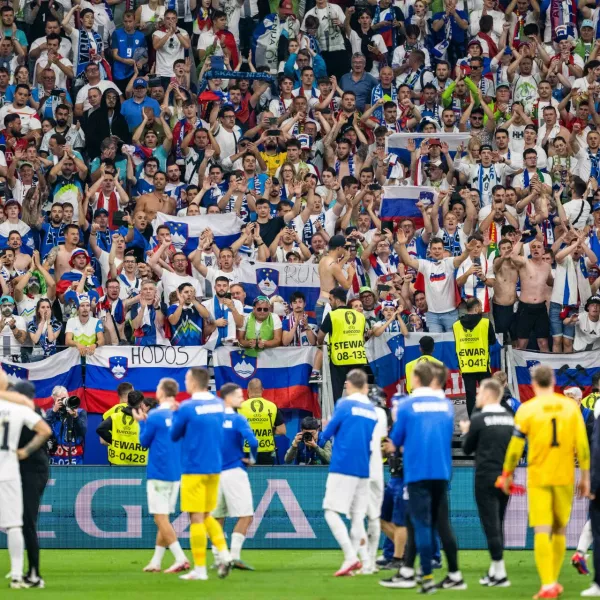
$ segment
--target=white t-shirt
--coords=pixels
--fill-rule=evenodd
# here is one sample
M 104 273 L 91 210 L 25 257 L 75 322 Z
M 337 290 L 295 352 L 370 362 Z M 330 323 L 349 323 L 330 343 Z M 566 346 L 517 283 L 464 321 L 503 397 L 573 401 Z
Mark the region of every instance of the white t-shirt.
M 59 54 L 66 58 L 70 58 L 71 56 L 72 46 L 71 41 L 64 37 L 61 37 L 59 48 Z M 47 41 L 45 35 L 35 40 L 31 45 L 29 51 L 30 52 L 33 50 L 46 43 Z M 47 58 L 47 50 L 43 50 L 40 54 L 39 58 Z
M 183 60 L 185 57 L 184 53 L 185 49 L 181 44 L 177 35 L 173 35 L 169 41 L 164 44 L 161 48 L 156 51 L 156 67 L 155 71 L 157 76 L 166 77 L 173 77 L 173 65 L 176 60 Z M 154 31 L 153 38 L 162 39 L 168 33 L 161 31 Z M 189 36 L 185 30 L 180 29 L 181 36 L 188 38 Z
M 434 262 L 422 259 L 418 259 L 419 266 L 417 271 L 423 274 L 425 285 L 425 294 L 429 312 L 438 313 L 446 313 L 456 309 L 455 296 L 455 275 L 454 260 L 451 256 L 438 262 Z
M 56 76 L 56 82 L 55 87 L 61 89 L 67 89 L 67 77 L 63 71 L 55 64 L 50 65 L 50 67 L 54 72 Z M 34 85 L 38 83 L 36 77 L 38 67 L 45 68 L 48 66 L 47 52 L 43 52 L 45 56 L 41 56 L 36 62 L 34 71 L 33 80 Z M 68 58 L 62 57 L 59 62 L 66 67 L 73 67 L 72 63 Z
M 350 39 L 353 54 L 356 53 L 362 53 L 362 40 L 356 31 L 351 30 Z M 389 52 L 381 35 L 377 34 L 372 37 L 370 45 L 374 46 L 377 50 L 383 54 Z M 373 61 L 372 67 L 370 74 L 377 78 L 379 75 L 379 61 Z
M 342 30 L 345 19 L 345 14 L 341 7 L 337 5 L 328 3 L 325 8 L 321 9 L 316 6 L 306 13 L 301 28 L 302 31 L 306 31 L 306 18 L 309 16 L 316 16 L 319 22 L 319 26 L 317 34 L 318 41 L 322 52 L 337 51 L 341 51 L 345 50 L 344 34 Z M 336 27 L 332 21 L 337 18 L 340 24 Z
M 68 319 L 65 332 L 66 334 L 71 333 L 73 334 L 73 341 L 84 346 L 90 346 L 97 343 L 97 334 L 104 331 L 103 324 L 99 319 L 90 316 L 88 320 L 85 324 L 82 324 L 78 316 L 76 316 Z
M 226 309 L 227 311 L 227 320 L 228 322 L 226 335 L 223 341 L 229 345 L 237 340 L 237 330 L 233 314 L 231 310 Z M 213 332 L 204 346 L 208 349 L 213 350 L 216 346 L 219 336 L 219 332 L 217 327 Z M 208 311 L 212 319 L 216 321 L 215 310 L 215 297 L 212 298 L 201 303 Z M 244 308 L 241 302 L 237 300 L 233 300 L 234 306 L 238 314 L 243 315 L 244 313 Z M 222 305 L 223 308 L 226 308 Z
M 101 268 L 102 282 L 102 286 L 106 286 L 106 281 L 110 276 L 109 253 L 105 251 L 102 251 L 99 260 L 98 258 Z M 115 256 L 115 266 L 117 270 L 119 269 L 123 261 L 123 260 Z
M 19 354 L 21 349 L 22 345 L 15 337 L 8 324 L 6 324 L 0 333 L 0 355 L 7 356 L 14 354 Z M 27 327 L 25 320 L 21 317 L 13 314 L 11 317 L 14 321 L 15 326 L 17 330 L 26 331 Z
M 225 277 L 232 283 L 239 281 L 239 275 L 238 270 L 234 268 L 232 272 L 225 272 L 220 269 L 217 269 L 213 267 L 207 267 L 207 274 L 205 278 L 211 285 L 214 290 L 215 281 L 217 277 Z
M 41 129 L 41 122 L 38 117 L 36 110 L 28 106 L 17 108 L 12 103 L 4 106 L 0 111 L 0 128 L 5 129 L 4 119 L 9 114 L 18 114 L 21 120 L 21 131 L 23 135 L 27 135 L 30 131 Z
M 274 313 L 271 313 L 273 320 L 273 329 L 274 331 L 282 329 L 282 323 L 280 317 Z M 255 319 L 255 338 L 258 339 L 262 323 Z M 243 329 L 245 331 L 248 325 L 250 315 L 245 315 Z
M 220 124 L 215 135 L 214 134 L 215 139 L 219 145 L 221 150 L 220 155 L 223 158 L 229 157 L 237 153 L 238 149 L 237 145 L 240 139 L 243 135 L 241 128 L 236 125 L 230 133 L 222 126 Z
M 114 17 L 112 20 L 107 12 L 105 3 L 96 4 L 83 0 L 80 5 L 82 9 L 91 9 L 94 13 L 94 29 L 101 37 L 105 48 L 110 48 L 111 44 L 111 37 L 116 28 L 114 22 Z
M 578 320 L 575 326 L 575 335 L 573 349 L 576 352 L 582 351 L 587 349 L 588 345 L 592 345 L 592 350 L 600 349 L 600 320 L 595 322 L 591 321 L 587 312 L 580 312 Z
M 21 481 L 19 462 L 16 452 L 23 426 L 33 429 L 42 417 L 36 413 L 31 409 L 25 406 L 19 405 L 0 399 L 0 446 L 4 445 L 6 439 L 8 449 L 0 448 L 0 481 Z
M 191 276 L 181 276 L 164 269 L 161 278 L 161 282 L 163 289 L 165 302 L 168 302 L 169 295 L 179 287 L 182 283 L 188 283 L 193 286 L 197 297 L 201 297 L 203 295 L 201 286 L 198 280 Z
M 92 108 L 92 107 L 88 100 L 88 92 L 90 88 L 97 88 L 102 92 L 102 96 L 107 89 L 113 89 L 121 96 L 122 94 L 118 87 L 111 81 L 105 80 L 101 80 L 98 84 L 94 85 L 87 84 L 83 86 L 77 94 L 75 104 L 83 104 L 83 110 L 86 111 Z

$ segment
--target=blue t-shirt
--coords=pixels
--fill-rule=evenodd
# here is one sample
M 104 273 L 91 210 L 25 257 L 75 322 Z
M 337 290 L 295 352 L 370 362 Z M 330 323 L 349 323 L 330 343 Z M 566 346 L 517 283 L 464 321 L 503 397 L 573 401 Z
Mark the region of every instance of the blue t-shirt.
M 171 427 L 173 419 L 173 411 L 165 407 L 159 407 L 150 411 L 146 421 L 140 421 L 139 441 L 142 446 L 149 449 L 147 472 L 147 479 L 154 479 L 164 481 L 178 481 L 181 476 L 181 468 L 180 443 L 171 439 Z
M 447 40 L 457 43 L 464 42 L 466 30 L 460 28 L 455 18 L 451 15 L 449 16 L 451 35 Z M 434 46 L 447 38 L 446 33 L 446 22 L 438 32 L 435 32 L 430 26 L 432 42 Z M 431 21 L 436 21 L 445 18 L 445 12 L 438 12 L 433 15 Z M 459 10 L 455 10 L 458 16 L 468 22 L 469 18 L 466 12 Z
M 152 108 L 154 112 L 155 117 L 159 118 L 161 111 L 159 103 L 154 99 L 147 96 L 139 104 L 133 97 L 123 102 L 121 106 L 121 113 L 127 121 L 130 131 L 134 131 L 143 122 L 143 108 Z
M 134 58 L 134 53 L 137 49 L 146 47 L 146 41 L 142 32 L 136 29 L 131 33 L 127 33 L 124 28 L 119 28 L 112 33 L 111 49 L 116 50 L 119 57 L 125 59 L 130 59 Z M 133 76 L 134 72 L 133 65 L 125 64 L 115 60 L 112 67 L 112 71 L 114 78 L 118 80 L 129 79 Z
M 222 449 L 223 471 L 235 468 L 246 468 L 246 463 L 241 461 L 245 457 L 244 446 L 244 442 L 248 442 L 252 456 L 256 461 L 258 446 L 258 441 L 250 426 L 246 417 L 226 407 L 223 425 L 224 432 Z
M 48 329 L 41 334 L 36 346 L 41 347 L 45 356 L 50 356 L 56 354 L 56 339 L 51 342 L 48 339 L 47 333 Z M 52 317 L 48 326 L 54 333 L 58 333 L 62 329 L 62 325 L 56 318 Z M 36 318 L 34 317 L 28 327 L 28 331 L 31 335 L 37 333 L 38 325 Z
M 454 406 L 441 391 L 428 388 L 419 388 L 409 396 L 401 399 L 397 406 L 397 418 L 390 436 L 392 441 L 396 447 L 404 447 L 404 483 L 432 480 L 451 480 L 452 458 L 451 448 L 454 425 Z
M 203 320 L 195 307 L 192 305 L 190 306 L 185 306 L 182 311 L 181 317 L 175 325 L 171 324 L 171 329 L 172 333 L 171 342 L 172 346 L 187 346 L 185 345 L 196 346 L 202 344 L 202 340 Z M 167 316 L 173 315 L 179 308 L 178 304 L 169 306 Z
M 322 435 L 323 444 L 332 437 L 334 438 L 330 468 L 330 472 L 362 478 L 368 478 L 372 436 L 377 422 L 377 415 L 374 407 L 365 395 L 355 394 L 341 398 L 336 404 L 332 418 Z
M 65 223 L 61 223 L 57 228 L 50 223 L 44 222 L 41 227 L 40 240 L 40 254 L 43 261 L 53 248 L 61 244 L 64 244 L 64 229 L 67 225 Z
M 222 452 L 224 432 L 223 423 L 225 416 L 223 402 L 209 392 L 200 392 L 194 394 L 191 399 L 183 402 L 174 414 L 171 432 L 171 437 L 174 441 L 181 440 L 181 461 L 183 474 L 219 474 L 222 470 Z

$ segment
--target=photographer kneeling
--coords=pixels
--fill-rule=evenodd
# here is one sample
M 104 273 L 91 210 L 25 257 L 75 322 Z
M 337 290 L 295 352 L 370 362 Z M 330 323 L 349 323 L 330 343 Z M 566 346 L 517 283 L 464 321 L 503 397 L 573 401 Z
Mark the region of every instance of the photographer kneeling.
M 52 430 L 53 434 L 48 444 L 49 450 L 49 463 L 56 465 L 66 465 L 83 464 L 84 445 L 87 428 L 87 412 L 80 408 L 80 399 L 76 396 L 69 396 L 68 392 L 64 386 L 56 386 L 51 393 L 54 403 L 52 409 L 47 411 L 45 420 Z
M 285 464 L 308 465 L 326 465 L 330 463 L 332 450 L 331 440 L 323 443 L 320 428 L 320 423 L 316 418 L 308 416 L 301 421 L 301 431 L 297 433 L 290 447 L 286 453 L 284 460 Z

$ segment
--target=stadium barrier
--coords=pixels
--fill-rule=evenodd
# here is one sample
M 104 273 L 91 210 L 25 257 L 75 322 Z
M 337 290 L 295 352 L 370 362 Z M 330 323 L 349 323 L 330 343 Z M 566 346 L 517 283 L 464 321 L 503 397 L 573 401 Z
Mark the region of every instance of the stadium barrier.
M 156 528 L 147 510 L 145 469 L 137 467 L 83 467 L 51 468 L 50 480 L 43 497 L 39 522 L 39 535 L 43 548 L 110 549 L 125 549 L 154 548 Z M 324 519 L 322 506 L 328 469 L 324 467 L 288 467 L 256 467 L 249 469 L 255 509 L 255 517 L 250 529 L 245 547 L 260 549 L 333 549 L 337 546 Z M 485 539 L 479 522 L 473 491 L 473 467 L 455 467 L 451 484 L 451 518 L 461 549 L 486 549 Z M 509 504 L 505 530 L 506 548 L 532 549 L 532 531 L 527 526 L 527 499 L 523 496 L 512 498 Z M 567 535 L 569 546 L 574 546 L 587 517 L 587 501 L 575 500 Z M 188 515 L 178 513 L 175 517 L 175 527 L 184 547 L 189 547 Z M 524 484 L 525 469 L 518 468 L 515 480 Z M 0 535 L 0 547 L 6 547 L 6 537 L 2 531 Z M 234 520 L 227 519 L 227 529 L 230 534 Z

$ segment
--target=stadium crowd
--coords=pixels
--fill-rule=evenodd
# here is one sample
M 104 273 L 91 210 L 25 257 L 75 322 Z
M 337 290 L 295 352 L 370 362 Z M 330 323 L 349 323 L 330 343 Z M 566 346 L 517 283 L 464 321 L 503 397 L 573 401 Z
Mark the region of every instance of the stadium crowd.
M 370 334 L 450 331 L 467 299 L 477 297 L 499 333 L 519 347 L 568 352 L 600 347 L 599 253 L 600 203 L 599 63 L 598 9 L 588 2 L 519 0 L 373 1 L 355 7 L 348 1 L 228 0 L 137 3 L 41 1 L 3 5 L 0 11 L 0 151 L 1 344 L 3 356 L 25 361 L 52 355 L 63 343 L 88 354 L 101 344 L 241 345 L 250 353 L 283 345 L 313 345 L 333 287 L 346 289 L 349 306 L 365 314 Z M 260 296 L 249 306 L 238 275 L 241 261 L 319 263 L 321 294 L 316 306 L 308 306 L 301 291 L 288 298 Z M 196 238 L 153 221 L 158 213 L 183 217 L 234 212 L 243 224 L 233 245 L 219 248 L 209 227 Z M 393 224 L 379 219 L 386 186 L 408 184 L 435 188 L 434 198 L 416 201 L 420 216 Z M 390 152 L 385 139 L 399 131 L 415 134 L 404 153 Z M 455 152 L 444 140 L 450 134 L 468 134 Z

